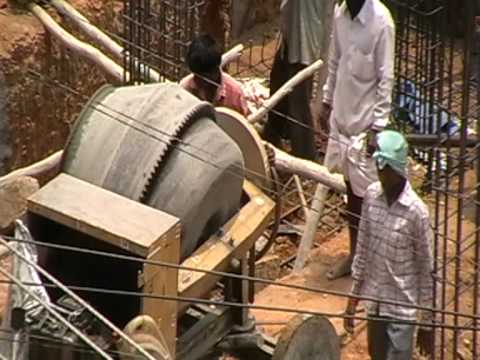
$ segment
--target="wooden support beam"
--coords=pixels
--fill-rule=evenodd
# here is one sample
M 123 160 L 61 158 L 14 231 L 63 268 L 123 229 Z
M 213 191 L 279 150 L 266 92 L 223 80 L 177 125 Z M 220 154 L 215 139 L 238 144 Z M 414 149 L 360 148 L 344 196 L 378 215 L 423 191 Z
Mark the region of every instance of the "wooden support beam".
M 25 176 L 32 177 L 38 180 L 44 177 L 53 178 L 59 171 L 63 151 L 59 151 L 42 160 L 26 167 L 15 170 L 4 176 L 0 178 L 0 187 L 7 182 L 19 177 Z
M 113 55 L 118 58 L 122 58 L 124 50 L 122 46 L 94 25 L 84 16 L 65 0 L 49 0 L 49 3 L 62 15 L 66 17 L 76 24 L 81 31 L 98 44 L 102 45 L 104 47 Z
M 444 147 L 474 147 L 478 145 L 479 141 L 477 136 L 469 136 L 465 139 L 463 139 L 458 135 L 450 137 L 443 135 L 439 137 L 438 135 L 412 134 L 404 135 L 410 146 L 415 147 L 431 147 L 435 148 Z
M 225 271 L 229 269 L 231 261 L 246 254 L 265 230 L 271 220 L 275 206 L 274 202 L 266 196 L 252 183 L 245 181 L 244 190 L 249 195 L 250 201 L 240 211 L 237 216 L 226 224 L 221 234 L 212 237 L 181 264 L 186 267 L 207 270 Z M 202 298 L 215 284 L 220 278 L 205 273 L 183 270 L 179 270 L 178 293 L 179 297 Z M 182 312 L 190 305 L 186 303 L 178 303 L 179 312 Z
M 346 193 L 346 187 L 343 175 L 330 173 L 326 167 L 314 162 L 292 156 L 268 143 L 264 143 L 274 152 L 274 166 L 280 171 L 288 173 L 297 174 L 302 177 L 313 180 L 325 186 L 341 193 Z
M 292 92 L 295 87 L 307 79 L 313 76 L 324 64 L 322 60 L 318 60 L 298 73 L 284 84 L 281 88 L 276 91 L 269 99 L 265 101 L 262 107 L 256 112 L 252 114 L 247 118 L 248 122 L 252 124 L 257 122 L 260 120 L 272 109 L 287 95 Z
M 50 4 L 61 14 L 71 20 L 87 36 L 93 41 L 107 49 L 108 51 L 118 59 L 122 59 L 125 54 L 125 50 L 118 42 L 94 25 L 83 15 L 65 0 L 50 0 Z M 244 48 L 242 44 L 239 44 L 223 54 L 221 66 L 224 67 L 239 58 Z M 165 81 L 169 80 L 163 77 L 156 71 L 154 69 L 148 68 L 148 74 L 150 81 L 154 82 Z
M 297 188 L 300 200 L 304 214 L 306 220 L 308 217 L 308 212 L 309 214 L 308 207 L 308 203 L 307 203 L 301 182 L 299 176 L 295 174 L 293 177 L 295 184 Z
M 294 272 L 298 272 L 302 271 L 306 263 L 309 254 L 312 248 L 320 219 L 322 217 L 324 208 L 329 189 L 323 185 L 319 184 L 316 189 L 312 204 L 306 220 L 306 224 L 304 232 L 300 242 L 294 267 Z
M 173 216 L 91 184 L 66 174 L 62 173 L 28 199 L 28 210 L 33 213 L 112 245 L 144 258 L 151 256 L 161 247 L 161 237 L 169 232 L 179 224 L 179 220 Z
M 49 32 L 67 48 L 99 65 L 103 70 L 120 83 L 123 81 L 124 76 L 124 72 L 123 68 L 101 52 L 100 50 L 86 43 L 79 40 L 64 29 L 41 7 L 33 2 L 29 2 L 26 6 L 35 16 Z
M 227 66 L 232 62 L 237 60 L 241 55 L 244 49 L 244 48 L 243 44 L 239 44 L 234 47 L 222 55 L 221 66 L 223 68 Z

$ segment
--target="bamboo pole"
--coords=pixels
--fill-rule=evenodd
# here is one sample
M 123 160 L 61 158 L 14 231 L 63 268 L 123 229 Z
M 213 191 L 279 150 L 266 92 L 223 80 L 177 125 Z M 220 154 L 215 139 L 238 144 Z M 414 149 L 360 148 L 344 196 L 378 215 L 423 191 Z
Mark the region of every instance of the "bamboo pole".
M 300 200 L 302 207 L 304 213 L 305 219 L 308 219 L 308 212 L 309 214 L 308 208 L 308 204 L 306 200 L 302 184 L 301 183 L 299 176 L 296 174 L 293 176 L 295 184 L 297 188 Z
M 59 13 L 68 18 L 77 25 L 80 30 L 93 41 L 104 47 L 113 55 L 118 59 L 122 59 L 125 54 L 125 49 L 117 42 L 104 32 L 94 25 L 83 15 L 65 0 L 50 0 L 50 3 Z M 234 47 L 222 55 L 222 68 L 239 58 L 244 48 L 242 44 L 239 44 Z M 157 72 L 154 69 L 148 68 L 149 73 L 148 74 L 150 81 L 158 82 L 161 81 L 168 81 Z
M 49 3 L 62 15 L 68 18 L 72 21 L 90 38 L 97 43 L 103 46 L 117 58 L 122 58 L 124 49 L 120 44 L 115 41 L 109 36 L 95 26 L 84 16 L 66 1 L 62 0 L 50 0 Z
M 293 271 L 297 273 L 301 271 L 304 267 L 308 258 L 308 255 L 312 249 L 319 222 L 322 216 L 329 189 L 320 183 L 316 188 L 315 194 L 312 203 L 311 208 L 308 213 L 304 230 L 297 253 Z
M 80 54 L 95 63 L 99 65 L 102 69 L 119 82 L 122 82 L 124 77 L 124 72 L 123 68 L 101 52 L 100 50 L 90 45 L 79 40 L 65 30 L 42 8 L 38 5 L 32 2 L 28 2 L 26 5 L 27 7 L 50 33 L 61 42 L 64 46 L 73 51 Z
M 55 174 L 59 172 L 60 168 L 60 162 L 62 157 L 63 151 L 57 151 L 57 152 L 42 160 L 26 167 L 15 170 L 4 176 L 0 178 L 0 186 L 5 183 L 19 177 L 28 176 L 37 179 L 47 174 Z
M 326 167 L 315 162 L 299 158 L 292 156 L 268 143 L 264 144 L 273 151 L 274 155 L 273 164 L 279 170 L 288 173 L 300 175 L 301 177 L 313 180 L 340 193 L 346 193 L 346 187 L 343 176 L 339 174 L 331 174 Z
M 325 201 L 329 190 L 320 182 L 316 188 L 314 198 L 312 202 L 308 217 L 306 221 L 304 233 L 301 239 L 294 267 L 294 272 L 299 272 L 304 268 L 308 255 L 312 248 L 319 222 L 323 214 Z M 326 0 L 323 5 L 321 17 L 322 28 L 318 31 L 323 31 L 322 36 L 322 40 L 320 46 L 320 53 L 323 57 L 327 57 L 330 45 L 330 38 L 334 9 L 336 0 Z M 328 67 L 322 67 L 318 73 L 318 86 L 316 89 L 316 98 L 313 102 L 314 104 L 313 118 L 317 119 L 320 106 L 323 96 L 323 86 L 326 80 L 328 73 Z M 343 178 L 341 183 L 344 183 Z
M 265 101 L 262 107 L 256 112 L 250 115 L 247 119 L 249 123 L 254 124 L 260 120 L 272 109 L 287 95 L 292 92 L 295 87 L 307 79 L 313 76 L 323 65 L 323 60 L 318 60 L 306 68 L 299 72 L 293 77 L 289 80 L 279 89 L 269 99 Z
M 244 49 L 244 48 L 243 44 L 239 44 L 234 47 L 222 55 L 221 66 L 223 68 L 232 62 L 237 60 L 241 55 Z

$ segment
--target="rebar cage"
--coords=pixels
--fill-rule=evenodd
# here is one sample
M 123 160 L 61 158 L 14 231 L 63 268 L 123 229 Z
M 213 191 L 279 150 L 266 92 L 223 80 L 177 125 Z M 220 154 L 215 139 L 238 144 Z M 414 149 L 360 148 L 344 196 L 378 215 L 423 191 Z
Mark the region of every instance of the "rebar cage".
M 149 69 L 155 70 L 162 76 L 174 81 L 177 81 L 187 74 L 187 70 L 184 65 L 184 60 L 188 45 L 193 37 L 200 32 L 202 17 L 205 6 L 205 0 L 124 0 L 123 17 L 124 21 L 124 45 L 125 53 L 129 55 L 124 57 L 124 65 L 130 76 L 127 82 L 132 83 L 147 82 Z
M 396 84 L 394 94 L 395 104 L 394 115 L 397 125 L 408 131 L 436 136 L 436 145 L 423 151 L 413 146 L 414 155 L 425 163 L 427 170 L 423 188 L 431 192 L 426 198 L 430 207 L 435 237 L 434 249 L 436 282 L 434 295 L 435 307 L 477 317 L 479 290 L 478 268 L 480 250 L 479 227 L 480 223 L 479 158 L 480 154 L 479 129 L 478 37 L 475 25 L 476 10 L 474 1 L 442 0 L 390 0 L 386 2 L 393 12 L 396 23 Z M 478 327 L 477 319 L 466 319 L 461 316 L 442 316 L 437 320 L 454 326 L 453 330 L 440 329 L 435 339 L 435 358 L 442 359 L 478 359 L 478 329 L 467 332 L 455 329 L 460 326 Z
M 436 331 L 434 357 L 440 359 L 479 359 L 478 303 L 479 291 L 480 232 L 480 168 L 478 160 L 480 156 L 479 90 L 480 52 L 475 24 L 476 7 L 473 0 L 384 0 L 394 16 L 396 27 L 396 81 L 394 92 L 393 124 L 405 132 L 416 133 L 434 140 L 434 145 L 426 147 L 418 143 L 411 144 L 412 154 L 416 161 L 423 163 L 424 173 L 411 175 L 413 181 L 423 178 L 417 189 L 427 190 L 424 197 L 429 205 L 434 231 L 434 248 L 436 281 L 433 307 L 454 312 L 458 315 L 439 315 L 436 321 L 452 326 L 447 328 L 442 326 Z M 186 49 L 193 36 L 201 31 L 206 2 L 201 0 L 124 0 L 125 69 L 130 73 L 130 83 L 148 82 L 147 69 L 153 68 L 169 80 L 178 80 L 187 73 L 184 61 Z M 230 72 L 242 77 L 257 76 L 268 78 L 274 52 L 274 37 L 270 34 L 265 39 L 249 43 L 242 57 L 230 67 Z M 466 327 L 474 330 L 461 330 Z

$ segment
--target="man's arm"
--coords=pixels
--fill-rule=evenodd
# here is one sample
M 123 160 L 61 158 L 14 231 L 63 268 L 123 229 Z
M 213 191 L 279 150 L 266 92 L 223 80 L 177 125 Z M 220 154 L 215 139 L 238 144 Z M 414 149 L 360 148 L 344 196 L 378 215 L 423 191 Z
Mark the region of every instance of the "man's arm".
M 323 91 L 323 103 L 331 106 L 333 102 L 333 97 L 336 85 L 338 67 L 341 55 L 336 28 L 335 17 L 332 23 L 332 32 L 330 44 L 328 64 L 328 73 L 325 85 Z M 335 8 L 335 15 L 337 11 L 337 7 Z
M 353 283 L 351 293 L 353 296 L 348 299 L 346 311 L 345 312 L 347 316 L 344 320 L 344 327 L 347 333 L 353 333 L 354 329 L 354 322 L 353 317 L 355 314 L 359 300 L 355 297 L 361 295 L 361 289 L 364 281 L 365 269 L 367 258 L 369 235 L 368 204 L 367 195 L 364 200 L 360 222 L 356 249 L 352 267 L 352 273 Z
M 419 279 L 419 306 L 431 307 L 433 298 L 433 261 L 434 263 L 432 246 L 433 240 L 432 231 L 428 214 L 425 214 L 418 219 L 416 235 L 414 241 L 414 248 L 416 259 L 416 263 Z
M 353 295 L 361 295 L 361 288 L 364 280 L 365 270 L 367 259 L 368 246 L 369 238 L 369 220 L 368 216 L 369 209 L 367 197 L 365 197 L 364 202 L 362 209 L 361 217 L 359 225 L 357 243 L 356 247 L 355 254 L 352 266 L 352 276 L 353 280 L 352 291 L 351 291 Z
M 394 81 L 394 67 L 395 45 L 395 29 L 393 24 L 390 24 L 384 27 L 381 34 L 375 50 L 375 59 L 377 66 L 377 75 L 378 79 L 377 94 L 377 99 L 374 110 L 374 123 L 372 129 L 378 131 L 382 130 L 387 126 L 391 110 L 392 96 L 392 92 Z

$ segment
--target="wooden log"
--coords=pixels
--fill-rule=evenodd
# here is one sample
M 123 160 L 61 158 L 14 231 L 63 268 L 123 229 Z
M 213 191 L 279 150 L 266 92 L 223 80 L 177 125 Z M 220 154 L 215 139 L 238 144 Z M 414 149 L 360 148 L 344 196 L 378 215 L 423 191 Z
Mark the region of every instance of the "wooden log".
M 312 204 L 306 220 L 306 224 L 304 232 L 300 242 L 294 267 L 294 272 L 299 272 L 303 270 L 309 254 L 312 248 L 320 219 L 322 217 L 327 195 L 329 190 L 326 186 L 319 184 L 316 189 Z
M 252 124 L 257 122 L 260 120 L 272 109 L 287 95 L 299 84 L 311 77 L 323 66 L 323 60 L 318 60 L 298 73 L 284 84 L 281 88 L 276 91 L 269 99 L 265 101 L 262 107 L 256 112 L 250 115 L 247 120 Z
M 29 2 L 26 6 L 50 33 L 66 47 L 74 52 L 83 56 L 98 65 L 107 73 L 120 83 L 124 80 L 124 69 L 96 48 L 79 40 L 64 29 L 41 7 L 33 2 Z
M 62 15 L 68 18 L 78 26 L 80 30 L 93 41 L 107 49 L 108 51 L 118 59 L 123 59 L 125 49 L 118 43 L 93 24 L 84 16 L 66 1 L 62 0 L 50 0 L 50 4 Z M 165 79 L 156 71 L 150 68 L 149 67 L 148 72 L 149 80 L 154 82 L 165 81 Z
M 479 141 L 477 136 L 469 136 L 465 139 L 463 139 L 457 135 L 450 137 L 443 135 L 440 138 L 438 135 L 416 134 L 406 134 L 405 137 L 410 146 L 419 147 L 431 147 L 435 148 L 444 147 L 474 147 L 478 145 Z
M 239 44 L 234 47 L 222 55 L 221 67 L 223 68 L 234 61 L 236 61 L 241 55 L 245 47 L 241 44 Z
M 263 233 L 271 220 L 275 206 L 272 200 L 251 183 L 245 180 L 244 190 L 251 200 L 239 210 L 238 216 L 231 219 L 223 228 L 223 234 L 216 234 L 209 239 L 188 258 L 181 264 L 185 267 L 207 270 L 228 271 L 232 260 L 240 257 L 253 247 L 256 241 Z M 178 293 L 179 297 L 196 298 L 202 298 L 215 284 L 220 278 L 206 273 L 180 270 L 179 275 Z M 179 312 L 183 313 L 190 304 L 183 302 L 178 304 Z
M 24 176 L 32 177 L 38 180 L 42 178 L 47 176 L 53 178 L 59 171 L 61 159 L 63 151 L 59 151 L 46 158 L 29 166 L 15 170 L 12 172 L 0 178 L 0 186 L 16 178 Z
M 308 219 L 308 212 L 309 214 L 308 207 L 308 203 L 307 203 L 303 189 L 299 176 L 295 174 L 293 177 L 297 188 L 300 200 L 302 207 L 304 213 L 305 219 Z
M 280 171 L 295 174 L 297 174 L 302 177 L 313 180 L 325 186 L 341 193 L 346 193 L 346 187 L 343 176 L 339 174 L 331 174 L 326 167 L 314 162 L 292 156 L 276 148 L 272 144 L 265 143 L 274 153 L 274 166 Z
M 79 29 L 83 31 L 83 33 L 95 42 L 105 48 L 118 59 L 122 59 L 125 54 L 125 49 L 117 42 L 93 24 L 69 3 L 63 0 L 50 0 L 50 3 L 59 13 L 68 18 L 77 25 Z M 239 58 L 244 48 L 242 44 L 238 44 L 224 54 L 223 53 L 221 66 L 224 67 Z M 148 70 L 148 74 L 150 81 L 156 82 L 163 81 L 168 81 L 168 79 L 164 78 L 156 71 L 150 68 Z
M 62 0 L 50 0 L 49 4 L 53 6 L 60 14 L 70 19 L 74 23 L 90 38 L 97 43 L 102 45 L 104 47 L 113 55 L 118 58 L 122 58 L 124 50 L 122 46 L 115 41 L 109 36 L 95 26 L 84 16 L 66 1 Z
M 337 335 L 334 327 L 327 318 L 316 316 L 306 316 L 300 314 L 291 319 L 281 333 L 271 360 L 309 359 L 314 360 L 322 360 L 326 359 L 335 360 L 340 360 L 341 352 L 341 346 L 339 337 Z

